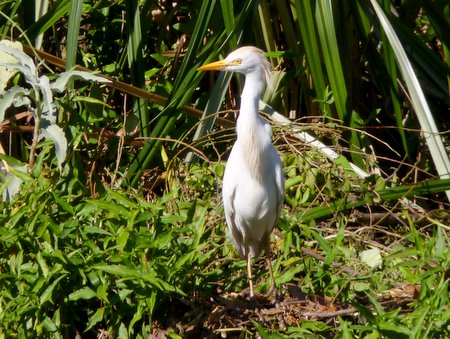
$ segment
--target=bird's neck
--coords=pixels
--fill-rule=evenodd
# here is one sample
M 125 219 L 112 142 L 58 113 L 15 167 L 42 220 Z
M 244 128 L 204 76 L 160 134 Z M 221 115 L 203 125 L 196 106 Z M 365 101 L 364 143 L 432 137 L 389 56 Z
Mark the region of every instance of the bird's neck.
M 247 164 L 247 168 L 252 172 L 252 177 L 259 181 L 263 180 L 262 172 L 263 166 L 263 152 L 270 140 L 270 138 L 264 126 L 264 121 L 258 114 L 259 100 L 264 89 L 264 79 L 260 76 L 258 80 L 258 75 L 253 76 L 250 73 L 246 78 L 243 91 L 241 97 L 241 103 L 240 112 L 236 127 L 238 143 L 242 153 L 243 161 Z
M 242 92 L 241 99 L 240 115 L 245 119 L 255 119 L 259 118 L 258 110 L 259 106 L 259 101 L 264 90 L 265 85 L 264 80 L 260 72 L 254 72 L 247 74 L 245 80 L 244 87 Z
M 248 74 L 245 78 L 244 89 L 242 90 L 241 101 L 241 111 L 244 104 L 247 109 L 250 105 L 257 114 L 258 110 L 259 100 L 263 93 L 265 86 L 265 81 L 262 76 L 261 72 L 252 72 Z

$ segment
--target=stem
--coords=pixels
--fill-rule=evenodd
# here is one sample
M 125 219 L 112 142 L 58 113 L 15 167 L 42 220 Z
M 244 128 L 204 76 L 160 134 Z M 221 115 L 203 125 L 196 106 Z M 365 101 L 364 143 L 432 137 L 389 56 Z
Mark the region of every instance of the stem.
M 39 139 L 40 119 L 40 113 L 39 100 L 35 101 L 38 103 L 36 109 L 34 116 L 35 123 L 33 135 L 32 145 L 31 145 L 29 161 L 29 171 L 31 172 L 34 166 L 36 156 L 35 154 Z

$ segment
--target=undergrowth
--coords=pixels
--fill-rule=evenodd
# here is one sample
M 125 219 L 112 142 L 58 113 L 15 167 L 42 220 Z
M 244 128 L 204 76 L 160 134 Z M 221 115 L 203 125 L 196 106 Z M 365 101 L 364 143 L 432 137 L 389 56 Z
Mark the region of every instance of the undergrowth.
M 223 164 L 206 164 L 187 167 L 179 163 L 167 182 L 166 195 L 143 196 L 139 193 L 108 189 L 96 198 L 89 197 L 81 185 L 69 177 L 29 179 L 21 192 L 10 204 L 3 203 L 0 219 L 0 281 L 1 337 L 91 337 L 101 333 L 109 337 L 147 337 L 159 328 L 169 337 L 219 336 L 227 327 L 220 327 L 212 308 L 216 300 L 246 288 L 245 262 L 237 258 L 226 236 L 219 196 Z M 446 337 L 449 333 L 448 321 L 450 317 L 448 290 L 450 252 L 448 248 L 448 213 L 443 210 L 421 214 L 400 206 L 386 204 L 359 209 L 358 213 L 339 213 L 328 219 L 304 222 L 302 213 L 312 206 L 326 203 L 332 198 L 356 193 L 354 179 L 338 176 L 339 171 L 317 157 L 312 167 L 309 159 L 285 155 L 283 159 L 289 180 L 299 179 L 288 192 L 299 204 L 285 206 L 280 222 L 272 237 L 273 260 L 277 284 L 282 295 L 292 295 L 293 288 L 310 302 L 289 316 L 295 320 L 282 326 L 272 320 L 250 319 L 241 323 L 240 334 L 252 336 L 257 332 L 262 336 L 277 333 L 283 337 L 317 334 L 321 337 Z M 255 269 L 258 289 L 262 292 L 268 288 L 266 270 L 261 259 Z M 370 267 L 371 262 L 361 257 L 363 251 L 376 248 L 383 259 L 379 266 Z M 385 219 L 377 217 L 384 208 Z M 371 223 L 366 223 L 366 214 L 372 217 Z M 302 308 L 310 316 L 301 316 Z

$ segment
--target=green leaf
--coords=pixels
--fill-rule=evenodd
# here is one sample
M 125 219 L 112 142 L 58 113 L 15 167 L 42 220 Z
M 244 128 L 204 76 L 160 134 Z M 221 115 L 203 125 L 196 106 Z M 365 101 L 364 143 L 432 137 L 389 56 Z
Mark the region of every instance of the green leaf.
M 43 327 L 49 332 L 52 333 L 57 331 L 58 329 L 53 321 L 53 320 L 48 317 L 45 317 L 45 318 L 42 322 Z
M 44 277 L 46 278 L 48 277 L 49 269 L 47 264 L 45 260 L 42 255 L 42 252 L 38 252 L 36 256 L 36 259 L 38 263 Z
M 140 272 L 138 270 L 126 267 L 127 266 L 119 265 L 95 265 L 93 268 L 107 273 L 120 276 L 120 277 L 129 279 L 132 278 L 136 278 L 140 276 Z
M 61 197 L 57 194 L 55 192 L 51 192 L 53 197 L 53 198 L 60 207 L 65 211 L 71 214 L 71 215 L 75 215 L 75 210 L 71 203 L 65 199 Z
M 269 338 L 280 339 L 285 337 L 275 333 L 270 333 L 261 325 L 255 321 L 253 320 L 251 320 L 253 325 L 257 331 L 259 335 L 262 339 L 271 339 Z
M 101 106 L 110 108 L 110 106 L 105 102 L 99 99 L 89 96 L 77 96 L 73 98 L 74 103 L 75 102 L 83 102 L 88 104 L 92 104 L 92 107 L 99 105 Z
M 111 212 L 115 214 L 119 214 L 125 217 L 126 218 L 128 218 L 130 214 L 129 210 L 120 205 L 105 201 L 90 199 L 92 200 L 88 200 L 88 203 L 93 205 L 97 207 Z
M 66 15 L 69 11 L 71 7 L 72 0 L 61 0 L 55 2 L 48 12 L 26 30 L 25 34 L 30 40 L 34 40 L 38 35 L 44 33 L 48 29 L 54 26 L 55 23 Z
M 53 292 L 56 286 L 58 285 L 61 280 L 67 277 L 67 274 L 63 274 L 56 279 L 49 285 L 48 286 L 40 296 L 39 299 L 41 305 L 42 305 L 48 301 L 52 302 L 53 304 Z
M 318 243 L 321 249 L 325 252 L 327 256 L 331 254 L 332 250 L 332 249 L 330 246 L 322 236 L 317 232 L 313 230 L 311 230 L 311 233 L 314 237 Z
M 138 209 L 139 205 L 135 202 L 130 199 L 124 194 L 122 192 L 118 192 L 113 190 L 109 188 L 106 188 L 107 193 L 107 197 L 112 199 L 116 201 L 127 208 L 128 209 Z
M 85 287 L 81 289 L 80 289 L 69 294 L 69 300 L 74 301 L 78 300 L 79 299 L 86 299 L 86 300 L 94 298 L 97 296 L 95 292 L 89 287 Z
M 66 69 L 72 69 L 76 64 L 76 58 L 78 47 L 78 40 L 80 27 L 81 17 L 82 12 L 83 0 L 73 0 L 71 6 L 69 14 L 68 26 L 67 31 L 66 54 Z M 70 84 L 68 88 L 73 88 Z
M 104 316 L 105 307 L 101 307 L 96 310 L 96 311 L 89 319 L 86 330 L 88 330 L 90 329 L 98 323 L 102 321 Z
M 295 7 L 298 19 L 297 21 L 305 50 L 307 60 L 310 72 L 313 80 L 316 93 L 316 96 L 325 92 L 326 88 L 326 84 L 322 64 L 322 60 L 320 52 L 320 47 L 318 43 L 319 40 L 317 36 L 315 25 L 315 20 L 311 6 L 311 2 L 309 1 L 295 0 Z M 325 115 L 331 115 L 328 105 L 321 105 L 321 109 Z
M 96 226 L 85 226 L 83 230 L 86 234 L 99 234 L 104 235 L 111 236 L 111 233 L 107 231 L 106 230 Z

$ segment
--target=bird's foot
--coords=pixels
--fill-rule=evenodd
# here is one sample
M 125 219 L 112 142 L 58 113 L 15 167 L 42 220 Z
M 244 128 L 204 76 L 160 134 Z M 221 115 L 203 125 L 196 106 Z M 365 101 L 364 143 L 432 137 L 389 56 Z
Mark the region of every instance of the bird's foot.
M 249 301 L 249 302 L 258 304 L 266 302 L 268 298 L 266 294 L 263 294 L 256 291 L 253 291 L 253 294 L 250 288 L 245 288 L 239 292 L 239 296 L 244 299 Z
M 248 287 L 244 289 L 239 292 L 239 295 L 243 298 L 247 298 L 245 299 L 251 298 L 253 297 L 252 292 L 249 287 L 248 289 Z
M 273 284 L 272 283 L 269 289 L 264 295 L 266 298 L 275 297 L 277 296 L 278 291 L 275 285 Z

